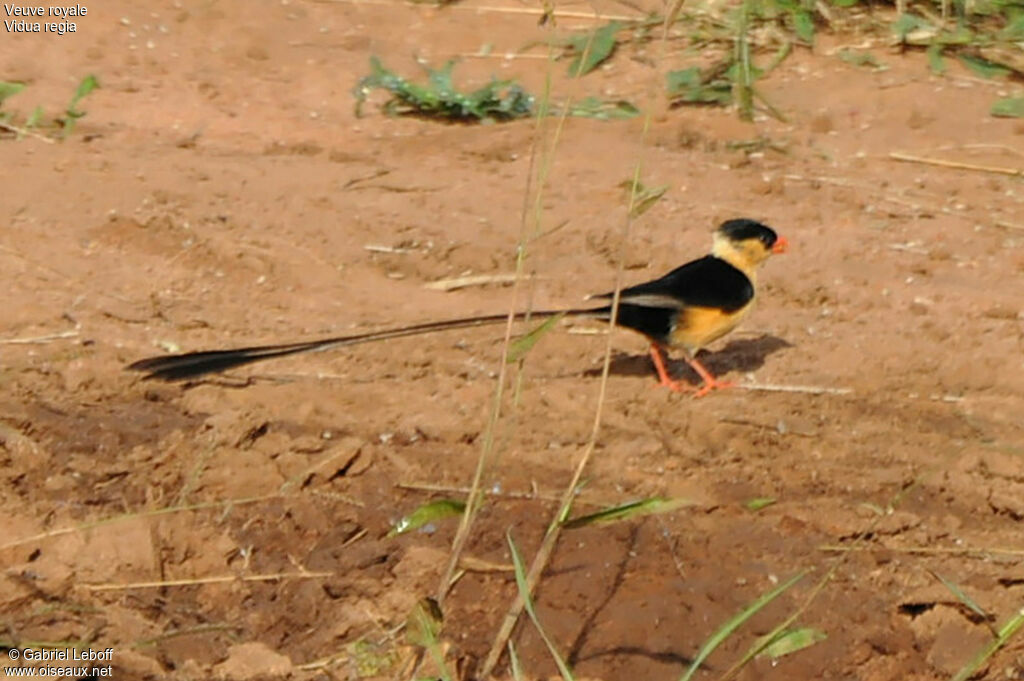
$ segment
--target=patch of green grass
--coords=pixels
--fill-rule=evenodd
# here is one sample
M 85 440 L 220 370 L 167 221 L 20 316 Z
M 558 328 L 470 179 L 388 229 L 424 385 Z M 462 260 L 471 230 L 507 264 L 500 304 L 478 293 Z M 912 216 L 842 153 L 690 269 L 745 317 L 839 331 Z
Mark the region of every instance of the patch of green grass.
M 798 4 L 777 2 L 773 0 L 745 0 L 721 18 L 720 24 L 708 28 L 703 35 L 694 41 L 695 57 L 709 50 L 729 48 L 707 67 L 692 66 L 668 72 L 666 85 L 670 106 L 699 104 L 724 106 L 735 105 L 741 120 L 753 120 L 755 101 L 760 103 L 765 111 L 779 120 L 785 120 L 784 116 L 767 101 L 754 84 L 779 65 L 791 52 L 794 41 L 807 42 L 805 38 L 813 40 L 813 22 L 807 23 L 802 19 L 793 26 L 800 26 L 800 33 L 782 31 L 775 54 L 763 68 L 755 63 L 754 52 L 762 45 L 753 43 L 752 33 L 766 23 L 775 22 L 797 10 L 802 18 L 807 10 Z
M 744 0 L 724 11 L 673 15 L 673 21 L 691 25 L 689 52 L 701 63 L 669 71 L 666 86 L 671 106 L 692 105 L 736 106 L 741 119 L 752 120 L 756 105 L 782 121 L 784 115 L 769 104 L 755 84 L 788 56 L 794 45 L 813 45 L 818 31 L 836 19 L 857 24 L 859 32 L 892 35 L 904 49 L 925 48 L 931 70 L 938 74 L 946 72 L 945 57 L 953 56 L 981 78 L 1024 76 L 1024 7 L 1019 0 L 981 0 L 975 3 L 932 1 L 916 2 L 894 21 L 879 22 L 875 11 L 865 13 L 866 0 L 831 0 L 825 4 L 811 0 Z M 384 106 L 386 112 L 460 121 L 513 119 L 532 115 L 534 98 L 512 80 L 494 80 L 473 92 L 458 92 L 451 82 L 452 61 L 428 73 L 426 86 L 416 84 L 386 69 L 373 57 L 370 74 L 356 87 L 357 113 L 371 89 L 387 89 L 393 96 Z M 651 39 L 650 26 L 662 21 L 655 16 L 631 22 L 613 21 L 554 42 L 570 55 L 569 76 L 581 77 L 614 57 L 624 34 L 634 45 Z M 569 115 L 608 119 L 631 118 L 639 113 L 629 102 L 606 102 L 592 98 L 570 106 Z M 847 49 L 839 51 L 839 58 L 858 66 L 880 70 L 888 68 L 871 54 Z M 757 66 L 758 54 L 774 49 L 775 55 L 767 65 Z M 1013 109 L 1004 104 L 994 110 L 992 115 L 1016 115 Z M 717 54 L 708 64 L 707 55 Z
M 824 3 L 807 0 L 744 0 L 725 12 L 682 15 L 679 20 L 690 26 L 691 57 L 701 65 L 671 70 L 666 86 L 672 106 L 696 104 L 724 106 L 735 105 L 741 118 L 750 119 L 756 103 L 763 104 L 771 115 L 782 116 L 765 102 L 755 83 L 788 55 L 793 45 L 812 45 L 818 32 L 835 22 L 861 33 L 893 38 L 905 50 L 924 49 L 932 73 L 946 73 L 946 57 L 953 57 L 981 78 L 1024 77 L 1024 5 L 1018 0 L 981 0 L 977 2 L 930 0 L 909 3 L 905 13 L 893 19 L 879 19 L 878 9 L 864 0 L 830 0 Z M 882 71 L 887 66 L 868 53 L 845 49 L 837 57 L 858 66 Z M 756 67 L 759 55 L 773 49 L 777 51 L 771 66 Z M 1012 104 L 999 104 L 992 115 L 1016 115 Z
M 512 81 L 492 79 L 487 85 L 470 92 L 461 92 L 454 85 L 452 76 L 455 60 L 450 60 L 438 69 L 427 69 L 427 83 L 423 85 L 414 83 L 384 67 L 377 57 L 370 57 L 371 73 L 359 81 L 354 91 L 357 116 L 361 115 L 361 108 L 371 90 L 382 89 L 391 93 L 392 97 L 384 104 L 384 111 L 391 115 L 411 115 L 453 121 L 497 121 L 528 117 L 532 112 L 534 100 L 521 86 Z
M 671 106 L 678 106 L 688 104 L 706 104 L 723 106 L 732 103 L 732 82 L 727 73 L 730 66 L 728 62 L 720 62 L 705 70 L 695 66 L 679 70 L 671 71 L 667 74 L 667 92 Z
M 932 72 L 938 75 L 947 74 L 946 57 L 955 57 L 962 65 L 976 76 L 987 79 L 1024 78 L 1024 6 L 1017 0 L 982 0 L 974 3 L 954 2 L 949 5 L 938 2 L 916 2 L 890 26 L 891 32 L 904 49 L 924 49 Z M 990 112 L 994 116 L 1021 116 L 1024 106 L 1013 103 L 1012 98 L 995 101 Z M 947 7 L 953 11 L 948 16 L 945 11 Z
M 77 87 L 65 109 L 62 117 L 56 118 L 54 122 L 59 129 L 59 139 L 65 139 L 70 135 L 79 119 L 85 116 L 86 112 L 78 108 L 81 100 L 100 86 L 97 77 L 91 74 L 84 77 Z M 0 122 L 3 128 L 16 133 L 19 138 L 37 128 L 44 127 L 44 109 L 37 105 L 23 121 L 19 122 L 13 111 L 0 111 Z M 22 92 L 26 88 L 25 84 L 17 82 L 0 81 L 0 108 L 5 100 Z
M 813 0 L 759 0 L 750 4 L 750 9 L 758 21 L 765 22 L 774 22 L 780 25 L 794 35 L 802 42 L 810 45 L 814 43 L 817 19 L 817 11 Z
M 415 83 L 384 67 L 378 58 L 370 57 L 371 73 L 359 81 L 353 92 L 356 99 L 356 114 L 361 115 L 362 107 L 371 91 L 382 89 L 392 94 L 391 98 L 382 107 L 387 115 L 409 115 L 454 122 L 498 122 L 535 116 L 535 98 L 514 80 L 493 80 L 474 91 L 462 92 L 455 87 L 452 76 L 455 60 L 450 60 L 438 69 L 427 69 L 427 81 L 423 84 Z M 607 101 L 592 96 L 569 105 L 567 115 L 605 120 L 615 120 L 635 117 L 640 111 L 629 102 L 617 100 Z M 544 108 L 544 113 L 558 115 L 562 113 L 559 107 Z M 586 64 L 592 63 L 588 54 Z

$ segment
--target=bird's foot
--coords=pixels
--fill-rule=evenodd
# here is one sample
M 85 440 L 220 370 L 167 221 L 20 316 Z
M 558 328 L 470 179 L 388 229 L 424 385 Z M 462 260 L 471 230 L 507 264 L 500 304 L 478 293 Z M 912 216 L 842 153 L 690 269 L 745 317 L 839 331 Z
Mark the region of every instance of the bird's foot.
M 712 391 L 717 390 L 731 388 L 735 386 L 735 383 L 731 381 L 723 381 L 716 379 L 709 380 L 705 380 L 702 386 L 698 389 L 694 395 L 695 398 L 703 397 Z
M 694 390 L 694 387 L 684 381 L 676 380 L 665 377 L 661 379 L 659 383 L 655 384 L 655 387 L 663 387 L 677 393 L 688 392 Z

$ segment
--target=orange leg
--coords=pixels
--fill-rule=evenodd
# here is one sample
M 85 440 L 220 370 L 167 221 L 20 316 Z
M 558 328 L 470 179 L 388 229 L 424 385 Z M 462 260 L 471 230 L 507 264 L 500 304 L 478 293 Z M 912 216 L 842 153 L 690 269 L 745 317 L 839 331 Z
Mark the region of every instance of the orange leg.
M 693 388 L 680 381 L 675 380 L 670 377 L 667 371 L 663 352 L 659 344 L 651 343 L 650 353 L 659 378 L 659 385 L 667 388 L 675 392 L 682 392 Z
M 727 381 L 721 381 L 714 377 L 706 367 L 695 358 L 694 359 L 686 358 L 691 367 L 699 374 L 703 381 L 703 385 L 698 390 L 695 394 L 695 397 L 701 397 L 716 389 L 722 389 L 732 387 L 734 383 Z

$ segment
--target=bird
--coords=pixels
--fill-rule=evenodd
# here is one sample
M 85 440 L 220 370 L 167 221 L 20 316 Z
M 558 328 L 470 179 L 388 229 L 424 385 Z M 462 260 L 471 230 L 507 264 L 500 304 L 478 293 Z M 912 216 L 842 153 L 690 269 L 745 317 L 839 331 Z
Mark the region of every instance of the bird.
M 644 335 L 650 343 L 650 354 L 660 385 L 676 392 L 693 390 L 695 398 L 733 385 L 714 376 L 697 358 L 697 352 L 730 332 L 750 313 L 756 298 L 757 269 L 772 255 L 787 252 L 789 242 L 769 226 L 749 217 L 726 220 L 714 230 L 710 254 L 686 263 L 659 278 L 619 290 L 617 314 L 612 314 L 615 291 L 594 295 L 587 299 L 613 301 L 599 307 L 559 309 L 513 313 L 513 320 L 542 319 L 560 316 L 606 320 Z M 449 330 L 469 328 L 507 322 L 509 314 L 493 314 L 424 323 L 386 330 L 291 343 L 191 352 L 145 358 L 127 365 L 126 369 L 145 373 L 144 378 L 171 381 L 187 380 L 256 362 L 287 356 Z M 698 386 L 692 386 L 669 376 L 665 352 L 677 348 L 703 382 Z

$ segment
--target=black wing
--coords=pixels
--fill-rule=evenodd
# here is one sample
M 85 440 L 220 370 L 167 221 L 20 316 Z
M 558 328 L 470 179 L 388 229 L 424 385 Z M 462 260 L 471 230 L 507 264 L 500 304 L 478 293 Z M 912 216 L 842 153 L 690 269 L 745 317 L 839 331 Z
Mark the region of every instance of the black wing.
M 696 307 L 719 309 L 727 313 L 737 312 L 750 303 L 754 296 L 753 284 L 744 273 L 723 260 L 710 255 L 685 264 L 658 279 L 623 289 L 620 294 L 620 303 L 616 321 L 618 325 L 638 331 L 659 344 L 670 344 L 671 336 L 680 315 L 685 309 Z M 614 297 L 611 292 L 592 297 L 608 299 Z
M 754 296 L 754 285 L 743 272 L 721 259 L 709 255 L 680 266 L 658 279 L 623 289 L 620 294 L 621 303 L 644 307 L 678 309 L 689 306 L 720 309 L 729 313 L 738 311 L 750 303 Z M 614 296 L 611 292 L 592 297 L 609 299 Z

